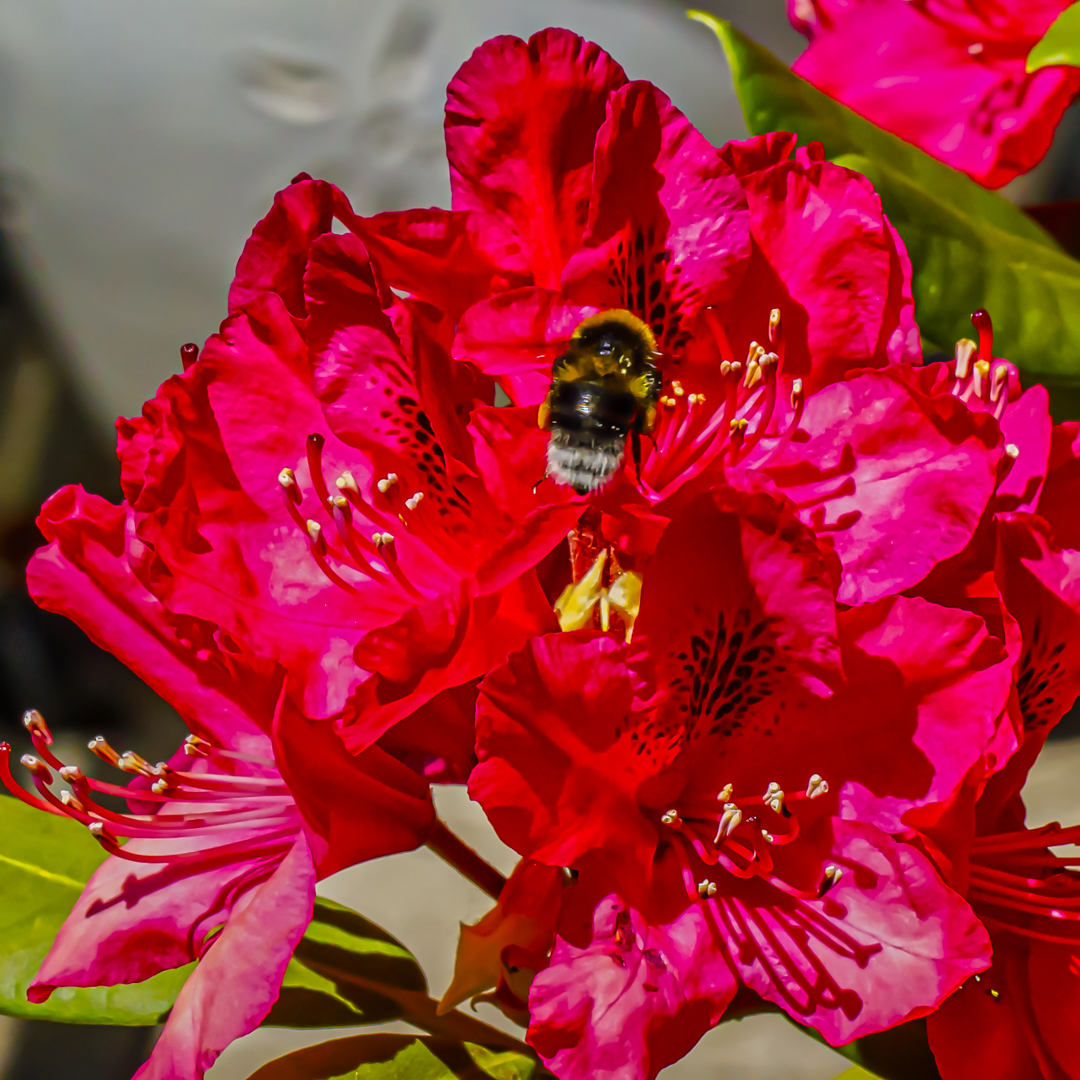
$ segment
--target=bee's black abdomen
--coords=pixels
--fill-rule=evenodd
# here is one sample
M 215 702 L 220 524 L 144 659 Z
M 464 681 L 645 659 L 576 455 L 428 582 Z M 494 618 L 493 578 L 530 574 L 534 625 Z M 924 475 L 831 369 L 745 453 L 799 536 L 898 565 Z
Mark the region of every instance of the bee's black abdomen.
M 637 412 L 637 403 L 631 393 L 610 388 L 594 382 L 564 383 L 554 385 L 550 399 L 550 418 L 551 438 L 548 449 L 548 472 L 557 482 L 571 486 L 580 493 L 587 493 L 601 488 L 620 466 L 624 456 L 626 439 Z
M 632 424 L 637 410 L 637 404 L 632 393 L 612 389 L 595 382 L 562 382 L 555 385 L 550 398 L 551 426 L 561 428 L 566 431 L 587 431 L 609 434 L 621 434 L 624 439 Z

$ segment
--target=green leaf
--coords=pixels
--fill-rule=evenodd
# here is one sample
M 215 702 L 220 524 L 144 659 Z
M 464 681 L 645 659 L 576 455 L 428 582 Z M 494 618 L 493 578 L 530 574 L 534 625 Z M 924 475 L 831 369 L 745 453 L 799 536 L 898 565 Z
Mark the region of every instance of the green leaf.
M 860 1066 L 853 1066 L 837 1076 L 834 1080 L 882 1080 L 877 1075 Z
M 316 898 L 312 923 L 295 951 L 284 979 L 281 995 L 263 1024 L 298 1027 L 352 1026 L 405 1018 L 407 1005 L 395 995 L 404 992 L 427 996 L 426 978 L 414 956 L 392 936 L 351 909 L 322 898 Z
M 699 13 L 691 14 L 712 28 L 724 47 L 749 130 L 757 134 L 777 130 L 796 131 L 801 142 L 820 141 L 828 158 L 864 173 L 874 184 L 886 213 L 901 235 L 912 259 L 916 318 L 925 337 L 948 351 L 958 338 L 972 335 L 969 313 L 984 306 L 994 318 L 996 354 L 1012 359 L 1027 375 L 1050 386 L 1060 419 L 1076 408 L 1080 378 L 1080 263 L 1065 254 L 1045 231 L 1017 207 L 907 143 L 878 128 L 802 80 L 768 52 L 722 20 Z
M 296 1051 L 268 1063 L 252 1074 L 249 1080 L 453 1080 L 458 1077 L 474 1080 L 530 1080 L 544 1072 L 532 1057 L 510 1051 L 487 1049 L 480 1045 L 451 1040 L 398 1034 L 376 1033 L 334 1040 Z
M 0 795 L 0 1013 L 22 1017 L 69 1022 L 140 1026 L 157 1024 L 172 1005 L 191 968 L 165 972 L 141 984 L 115 987 L 57 989 L 45 1004 L 35 1005 L 26 1000 L 27 988 L 89 877 L 106 855 L 78 822 L 40 812 L 13 798 Z
M 1073 4 L 1060 14 L 1043 37 L 1029 53 L 1026 64 L 1027 73 L 1032 73 L 1044 67 L 1057 65 L 1080 66 L 1080 4 Z

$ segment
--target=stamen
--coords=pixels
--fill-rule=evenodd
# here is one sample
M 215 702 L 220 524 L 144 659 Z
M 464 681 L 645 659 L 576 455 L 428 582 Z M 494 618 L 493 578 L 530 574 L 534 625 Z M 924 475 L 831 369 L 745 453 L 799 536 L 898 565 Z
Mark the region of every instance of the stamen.
M 718 830 L 712 843 L 716 844 L 726 837 L 730 836 L 735 829 L 741 824 L 743 817 L 742 812 L 736 804 L 728 802 L 724 804 L 722 813 L 718 823 Z
M 729 782 L 725 786 L 717 795 L 717 801 L 724 803 L 730 802 L 733 792 L 733 784 Z
M 376 486 L 378 490 L 381 494 L 387 494 L 393 486 L 399 482 L 399 476 L 395 473 L 390 473 L 384 478 L 379 480 Z
M 997 402 L 1004 389 L 1007 396 L 1009 373 L 1009 367 L 1005 364 L 1000 364 L 994 368 L 990 388 L 990 402 Z
M 769 340 L 771 345 L 775 347 L 782 341 L 781 322 L 781 313 L 779 308 L 774 308 L 770 311 L 769 322 Z
M 1011 471 L 1019 455 L 1019 448 L 1014 444 L 1010 443 L 1005 446 L 1003 454 L 997 465 L 996 475 L 998 484 L 1002 483 Z
M 295 477 L 294 471 L 290 468 L 283 468 L 278 477 L 279 483 L 288 499 L 294 506 L 299 506 L 302 501 L 302 495 Z
M 118 767 L 120 756 L 108 743 L 103 736 L 99 735 L 90 740 L 87 745 L 88 749 L 96 756 L 108 764 Z
M 716 883 L 704 878 L 697 886 L 697 893 L 700 898 L 704 899 L 714 897 L 717 892 L 717 887 Z
M 843 869 L 829 863 L 824 870 L 822 883 L 819 889 L 819 898 L 824 897 L 826 893 L 836 886 L 843 876 Z
M 762 803 L 777 813 L 783 813 L 785 809 L 784 801 L 785 799 L 785 793 L 776 782 L 770 782 L 766 792 L 762 799 Z
M 324 437 L 318 433 L 310 433 L 307 439 L 306 452 L 312 482 L 315 488 L 317 496 L 321 504 L 327 505 L 329 500 L 329 494 L 323 474 L 322 463 L 322 453 L 325 442 Z
M 348 493 L 359 494 L 359 488 L 351 472 L 345 470 L 335 481 L 335 485 L 339 491 Z
M 989 373 L 990 367 L 989 362 L 981 359 L 975 362 L 973 366 L 972 379 L 972 388 L 974 396 L 986 401 L 989 379 Z
M 324 555 L 326 551 L 326 542 L 322 535 L 322 528 L 319 523 L 308 518 L 305 523 L 305 527 L 313 547 L 319 555 Z
M 415 511 L 424 498 L 425 497 L 423 492 L 417 491 L 410 498 L 406 499 L 406 507 L 411 511 Z
M 829 792 L 829 784 L 820 775 L 815 773 L 810 778 L 806 792 L 806 797 L 810 799 L 816 799 Z
M 671 809 L 661 816 L 661 822 L 666 825 L 675 828 L 682 826 L 682 820 L 677 809 Z
M 968 377 L 971 359 L 976 353 L 978 348 L 975 342 L 970 339 L 963 338 L 956 343 L 954 355 L 955 360 L 954 373 L 957 382 L 953 391 L 954 395 L 959 392 L 959 384 Z
M 676 397 L 680 397 L 684 395 L 685 392 L 679 380 L 672 380 L 671 387 L 672 385 L 672 391 Z
M 184 372 L 187 371 L 198 359 L 200 350 L 198 345 L 194 343 L 186 343 L 179 348 L 180 355 Z

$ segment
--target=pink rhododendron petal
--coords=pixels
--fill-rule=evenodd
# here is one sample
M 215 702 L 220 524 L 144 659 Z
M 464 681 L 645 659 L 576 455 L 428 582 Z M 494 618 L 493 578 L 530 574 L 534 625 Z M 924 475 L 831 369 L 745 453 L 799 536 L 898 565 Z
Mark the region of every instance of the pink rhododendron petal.
M 58 986 L 108 986 L 142 981 L 161 971 L 186 965 L 199 956 L 205 937 L 228 919 L 235 899 L 274 871 L 274 862 L 265 857 L 224 860 L 213 856 L 176 865 L 140 863 L 112 855 L 95 871 L 62 927 L 27 993 L 31 1002 L 45 1001 Z M 206 837 L 167 842 L 135 838 L 128 841 L 132 852 L 172 853 L 197 852 L 206 847 Z M 238 830 L 215 833 L 214 843 L 240 843 L 257 835 L 253 830 Z
M 1004 602 L 1019 623 L 1025 645 L 1016 674 L 1018 702 L 1026 735 L 1048 732 L 1080 696 L 1080 552 L 1070 548 L 1060 549 L 1049 540 L 1039 520 L 1018 514 L 1003 516 L 998 523 L 998 573 Z
M 277 194 L 271 211 L 256 227 L 244 248 L 229 295 L 229 310 L 232 314 L 266 293 L 274 293 L 280 296 L 288 311 L 298 318 L 304 315 L 303 277 L 307 262 L 307 248 L 317 236 L 330 231 L 340 193 L 329 183 L 301 174 L 290 186 Z
M 547 289 L 525 288 L 495 295 L 473 306 L 462 317 L 453 349 L 454 358 L 468 361 L 498 380 L 516 405 L 538 405 L 548 395 L 553 361 L 564 351 L 574 330 L 581 321 L 598 310 L 595 306 L 570 304 L 558 293 Z
M 745 495 L 723 488 L 695 501 L 665 532 L 646 575 L 634 640 L 648 651 L 658 687 L 671 696 L 667 708 L 673 713 L 689 703 L 710 726 L 699 735 L 711 734 L 728 717 L 741 715 L 740 699 L 705 701 L 695 681 L 693 694 L 687 680 L 687 647 L 693 643 L 694 659 L 714 658 L 709 667 L 726 674 L 735 664 L 750 666 L 739 677 L 748 696 L 779 683 L 802 683 L 815 692 L 828 695 L 827 684 L 840 676 L 831 561 L 789 510 L 765 494 Z M 668 716 L 674 724 L 684 723 L 685 716 Z
M 1065 548 L 1080 549 L 1080 433 L 1080 424 L 1066 423 L 1053 426 L 1046 479 L 1040 494 L 1036 510 L 1050 525 L 1056 542 Z
M 652 1080 L 661 1069 L 684 1055 L 718 1019 L 735 992 L 736 982 L 723 957 L 714 950 L 702 910 L 692 906 L 667 925 L 652 925 L 614 893 L 601 900 L 595 909 L 590 940 L 582 946 L 558 937 L 549 967 L 535 978 L 529 995 L 530 1021 L 528 1040 L 562 1080 Z
M 828 767 L 855 778 L 844 787 L 841 798 L 842 816 L 873 824 L 890 833 L 903 832 L 902 816 L 913 807 L 948 801 L 973 765 L 984 759 L 990 771 L 1004 763 L 1017 746 L 1006 711 L 1019 642 L 1007 651 L 978 615 L 934 605 L 917 598 L 895 597 L 839 615 L 847 685 L 836 694 L 834 723 L 849 733 L 839 737 Z M 797 744 L 784 749 L 797 754 Z
M 342 220 L 357 234 L 378 265 L 389 285 L 433 304 L 452 318 L 458 317 L 464 309 L 490 293 L 527 284 L 531 274 L 516 234 L 501 215 L 447 211 L 432 208 L 383 213 L 367 218 L 343 213 Z M 453 275 L 446 274 L 448 264 L 454 267 Z
M 498 592 L 472 598 L 463 589 L 457 597 L 444 597 L 409 611 L 397 622 L 371 632 L 356 644 L 356 660 L 374 673 L 351 698 L 347 711 L 335 726 L 348 749 L 355 754 L 371 745 L 388 729 L 447 688 L 470 683 L 506 660 L 507 654 L 523 646 L 532 635 L 553 631 L 558 625 L 534 574 L 525 574 Z
M 496 37 L 478 48 L 451 81 L 447 91 L 446 134 L 454 210 L 481 210 L 506 216 L 515 229 L 537 286 L 555 289 L 567 257 L 579 246 L 586 224 L 592 178 L 594 141 L 604 118 L 608 95 L 627 81 L 621 68 L 598 47 L 565 30 L 549 29 L 532 36 L 528 43 L 510 36 Z
M 650 326 L 669 365 L 678 362 L 697 311 L 706 304 L 719 302 L 734 294 L 750 254 L 746 198 L 723 157 L 655 87 L 645 82 L 632 82 L 610 96 L 608 116 L 597 137 L 592 199 L 585 245 L 570 261 L 563 274 L 563 291 L 580 302 L 633 310 Z
M 771 308 L 780 308 L 784 339 L 784 373 L 804 379 L 807 393 L 840 378 L 851 368 L 882 365 L 888 360 L 913 361 L 921 358 L 910 289 L 911 271 L 904 246 L 882 211 L 880 201 L 868 179 L 825 160 L 818 144 L 802 149 L 789 161 L 794 144 L 779 136 L 764 136 L 741 143 L 730 143 L 720 152 L 738 173 L 749 204 L 751 233 L 756 243 L 742 288 L 722 311 L 729 339 L 741 360 L 750 341 L 762 339 Z
M 845 569 L 838 599 L 847 604 L 864 603 L 918 583 L 936 563 L 960 551 L 972 536 L 996 481 L 995 469 L 1001 454 L 996 428 L 986 428 L 953 398 L 919 399 L 886 374 L 868 373 L 823 389 L 807 400 L 800 427 L 810 439 L 792 443 L 777 457 L 762 450 L 760 464 L 751 456 L 746 467 L 758 469 L 800 507 L 800 515 L 816 532 L 829 534 Z
M 796 23 L 811 35 L 811 44 L 794 65 L 795 72 L 871 121 L 916 145 L 989 187 L 998 187 L 1036 165 L 1049 147 L 1054 128 L 1080 84 L 1080 73 L 1068 67 L 1050 67 L 1029 75 L 1025 72 L 1026 55 L 1068 3 L 1064 0 L 972 6 L 951 0 L 915 5 L 903 0 L 870 0 L 842 5 L 815 1 L 816 17 L 807 21 L 802 0 Z
M 274 721 L 274 756 L 304 818 L 307 841 L 320 879 L 354 864 L 398 852 L 411 850 L 420 845 L 436 818 L 426 777 L 398 761 L 380 746 L 371 746 L 354 756 L 348 752 L 329 721 L 312 721 L 303 716 L 289 697 L 283 694 Z
M 169 614 L 133 573 L 127 554 L 128 544 L 140 549 L 129 512 L 77 487 L 62 489 L 46 503 L 37 522 L 49 544 L 36 552 L 27 569 L 29 593 L 41 607 L 70 617 L 101 647 L 111 651 L 171 704 L 193 729 L 240 750 L 266 756 L 270 746 L 260 727 L 268 734 L 281 684 L 281 672 L 273 662 L 247 657 L 225 648 L 214 624 Z M 253 671 L 261 672 L 262 678 L 250 678 Z
M 628 738 L 620 738 L 620 725 L 630 707 L 633 692 L 625 660 L 625 647 L 607 637 L 583 631 L 537 637 L 482 681 L 477 706 L 477 751 L 480 762 L 469 779 L 469 795 L 481 804 L 502 840 L 524 855 L 552 865 L 571 866 L 588 851 L 602 848 L 628 863 L 649 865 L 657 840 L 657 830 L 642 819 L 636 808 L 637 789 L 655 770 L 654 762 L 638 754 Z
M 718 902 L 729 937 L 730 954 L 741 980 L 803 1024 L 813 1026 L 834 1046 L 930 1011 L 972 974 L 990 966 L 988 935 L 965 902 L 945 885 L 924 856 L 864 823 L 834 821 L 834 862 L 844 873 L 823 900 L 756 908 L 741 898 Z
M 300 835 L 272 875 L 248 895 L 213 942 L 182 989 L 149 1059 L 132 1080 L 199 1080 L 231 1041 L 255 1029 L 277 999 L 286 967 L 312 916 L 315 876 L 305 838 Z
M 1049 396 L 1045 387 L 1037 385 L 1028 389 L 1006 408 L 1001 420 L 1002 433 L 1005 441 L 1018 449 L 1016 460 L 1009 472 L 996 489 L 997 502 L 1002 508 L 1015 509 L 1025 506 L 1034 506 L 1038 498 L 1047 470 L 1051 439 L 1052 421 L 1049 410 Z M 1012 384 L 1019 385 L 1019 373 L 1013 369 Z
M 927 1027 L 930 1045 L 943 1080 L 1016 1080 L 1020 1078 L 1070 1080 L 1078 1074 L 1062 1070 L 1046 1047 L 1032 1005 L 1033 988 L 1029 977 L 1028 954 L 1034 943 L 1010 934 L 994 934 L 994 965 L 976 980 L 970 979 L 928 1018 Z M 1069 976 L 1059 969 L 1055 971 L 1050 995 L 1069 1003 Z

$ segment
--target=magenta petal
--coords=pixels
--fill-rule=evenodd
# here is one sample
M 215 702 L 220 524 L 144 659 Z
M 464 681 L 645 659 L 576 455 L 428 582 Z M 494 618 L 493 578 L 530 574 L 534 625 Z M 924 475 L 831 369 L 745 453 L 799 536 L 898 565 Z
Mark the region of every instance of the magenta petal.
M 995 483 L 995 468 L 1000 455 L 997 431 L 987 431 L 952 398 L 920 400 L 887 374 L 868 373 L 827 387 L 808 398 L 800 427 L 810 439 L 790 445 L 782 456 L 766 460 L 767 450 L 747 463 L 769 477 L 799 508 L 801 518 L 819 534 L 829 533 L 845 569 L 837 600 L 856 605 L 911 587 L 924 577 L 936 563 L 960 551 L 972 537 Z
M 233 1040 L 255 1029 L 277 999 L 284 973 L 296 946 L 310 922 L 313 909 L 315 874 L 306 840 L 302 833 L 271 877 L 244 898 L 183 987 L 152 1054 L 132 1080 L 200 1080 L 220 1054 Z
M 1048 150 L 1055 126 L 1080 83 L 1076 68 L 1050 67 L 1029 75 L 1025 72 L 1026 54 L 1067 4 L 1065 0 L 1038 0 L 1007 4 L 963 4 L 948 0 L 930 5 L 894 0 L 841 4 L 816 1 L 817 19 L 796 21 L 812 33 L 812 43 L 793 65 L 796 73 L 880 126 L 994 189 L 1033 167 Z
M 615 894 L 601 900 L 594 911 L 591 940 L 582 948 L 558 936 L 549 967 L 535 978 L 528 998 L 531 1017 L 528 1038 L 560 1080 L 652 1080 L 661 1069 L 684 1055 L 719 1019 L 736 989 L 735 979 L 721 955 L 713 946 L 701 907 L 691 906 L 668 925 L 651 925 Z
M 537 405 L 544 400 L 550 384 L 552 364 L 564 349 L 574 330 L 583 318 L 596 312 L 595 306 L 570 305 L 558 292 L 543 289 L 525 288 L 493 296 L 473 306 L 462 316 L 453 348 L 454 359 L 471 362 L 501 383 L 515 405 Z
M 824 900 L 757 906 L 741 899 L 716 902 L 728 934 L 730 954 L 742 982 L 780 1006 L 799 1022 L 814 1027 L 834 1046 L 930 1012 L 969 976 L 990 966 L 990 943 L 985 930 L 959 895 L 947 888 L 924 855 L 864 823 L 834 821 L 833 862 L 843 873 Z
M 721 155 L 659 90 L 647 82 L 632 82 L 611 96 L 606 120 L 597 137 L 594 184 L 586 246 L 571 259 L 563 275 L 564 290 L 573 297 L 632 310 L 652 326 L 662 353 L 681 351 L 695 312 L 705 304 L 719 302 L 735 293 L 750 255 L 749 213 L 741 185 Z
M 586 222 L 592 181 L 594 140 L 604 118 L 608 95 L 627 81 L 621 68 L 602 49 L 565 30 L 549 29 L 533 35 L 528 43 L 511 36 L 496 37 L 480 46 L 456 74 L 447 90 L 446 135 L 454 210 L 480 210 L 503 217 L 517 233 L 537 285 L 555 289 L 567 257 L 579 246 Z
M 38 524 L 50 543 L 36 552 L 26 571 L 29 593 L 40 606 L 73 619 L 99 646 L 113 653 L 175 708 L 192 729 L 234 749 L 269 757 L 269 743 L 255 722 L 268 732 L 279 692 L 281 675 L 276 665 L 225 651 L 214 624 L 170 614 L 133 573 L 125 546 L 143 547 L 134 537 L 131 512 L 72 486 L 57 493 L 44 505 Z M 251 678 L 253 672 L 261 669 L 262 678 Z

